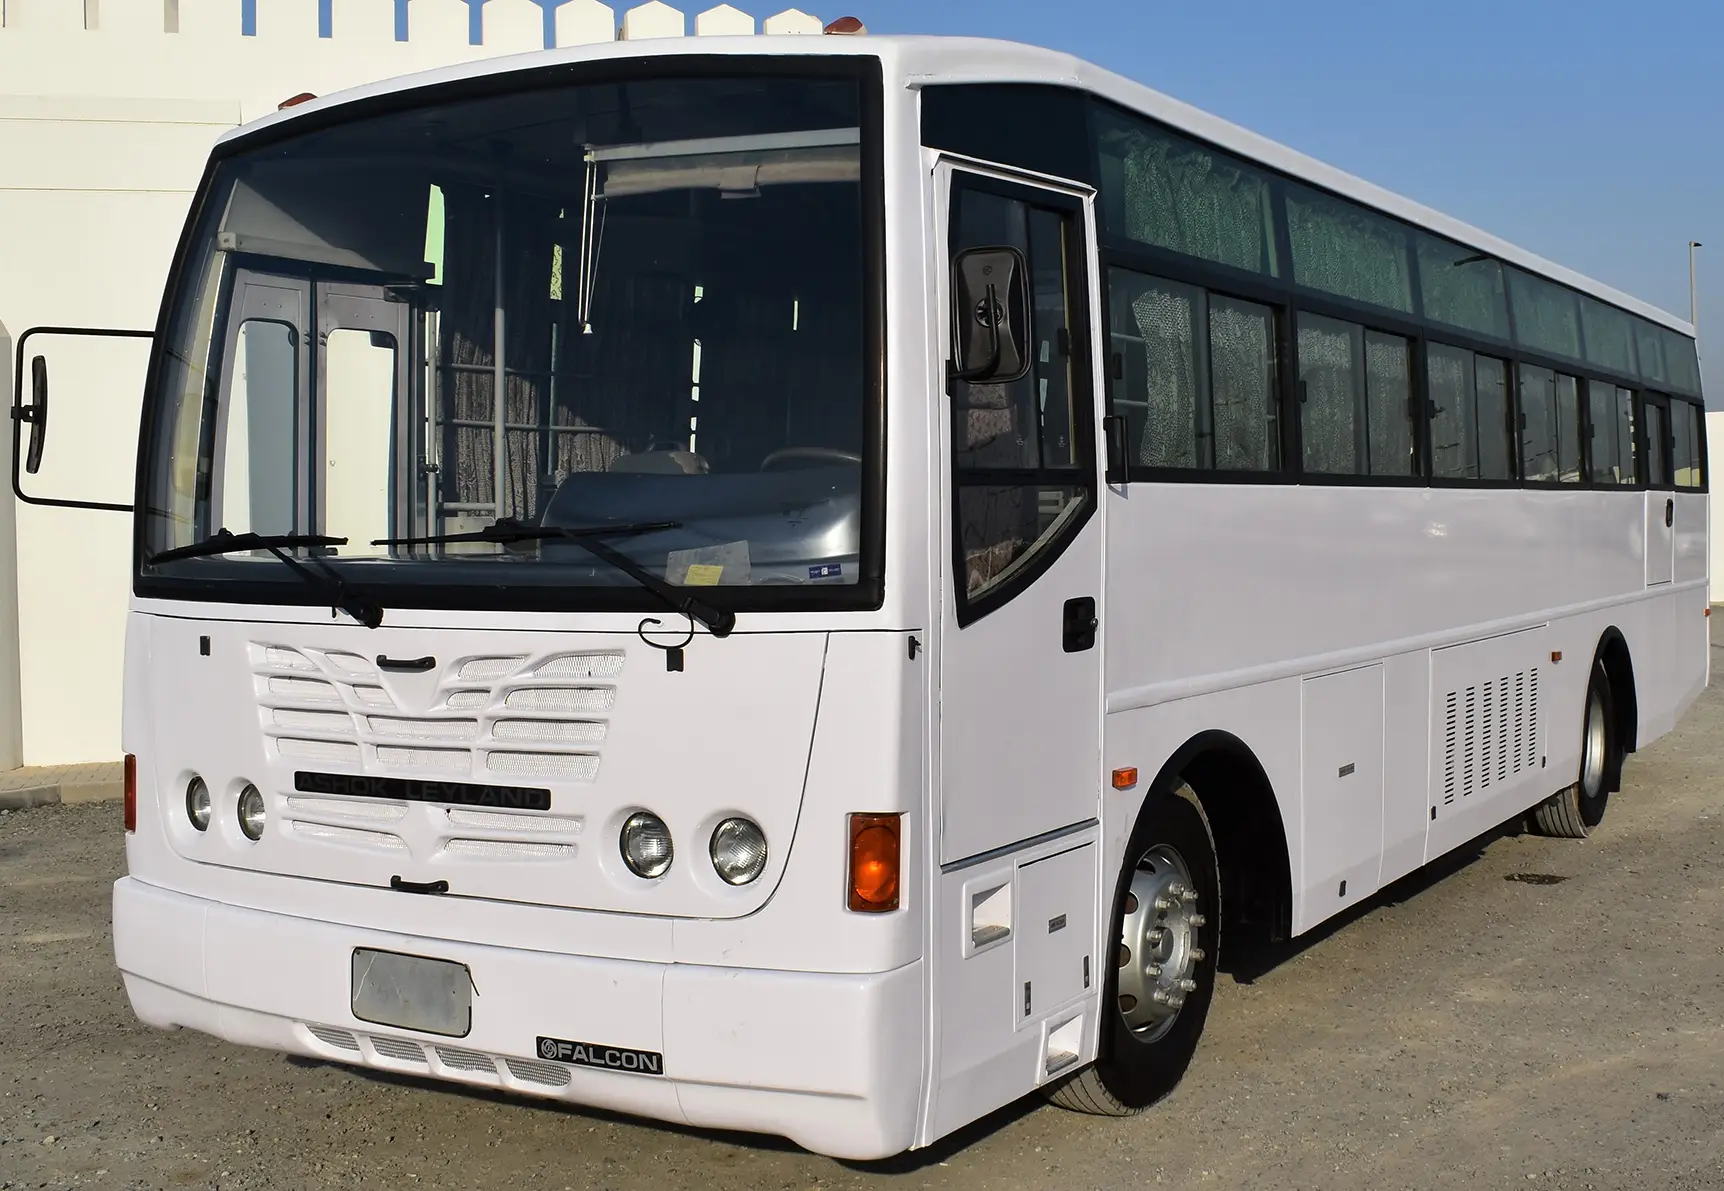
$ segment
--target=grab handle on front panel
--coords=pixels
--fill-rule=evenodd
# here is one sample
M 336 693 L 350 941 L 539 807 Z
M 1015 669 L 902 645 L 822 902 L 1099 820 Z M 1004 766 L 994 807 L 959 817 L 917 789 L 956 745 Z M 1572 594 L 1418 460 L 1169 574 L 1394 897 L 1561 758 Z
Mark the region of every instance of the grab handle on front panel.
M 397 672 L 424 672 L 433 669 L 436 664 L 436 658 L 430 656 L 413 659 L 394 659 L 379 654 L 376 658 L 376 663 L 380 669 Z

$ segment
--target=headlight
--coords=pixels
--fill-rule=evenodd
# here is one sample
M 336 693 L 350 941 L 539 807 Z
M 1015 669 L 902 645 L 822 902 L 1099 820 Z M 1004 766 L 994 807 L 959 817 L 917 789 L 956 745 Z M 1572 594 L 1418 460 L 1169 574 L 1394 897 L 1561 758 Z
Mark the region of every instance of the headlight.
M 671 865 L 673 857 L 673 847 L 670 834 L 664 822 L 655 815 L 643 811 L 631 815 L 622 828 L 620 842 L 622 856 L 630 870 L 642 878 L 652 879 L 663 875 Z
M 263 797 L 255 786 L 248 784 L 241 791 L 238 801 L 238 816 L 241 829 L 247 838 L 254 841 L 259 840 L 264 832 L 266 821 L 266 810 Z
M 712 862 L 719 876 L 733 886 L 745 885 L 758 878 L 765 866 L 768 854 L 766 840 L 760 827 L 746 818 L 731 818 L 720 823 L 713 833 L 710 846 Z
M 206 782 L 200 777 L 194 777 L 188 785 L 186 795 L 186 810 L 193 827 L 201 832 L 207 829 L 211 819 L 212 809 L 211 797 Z

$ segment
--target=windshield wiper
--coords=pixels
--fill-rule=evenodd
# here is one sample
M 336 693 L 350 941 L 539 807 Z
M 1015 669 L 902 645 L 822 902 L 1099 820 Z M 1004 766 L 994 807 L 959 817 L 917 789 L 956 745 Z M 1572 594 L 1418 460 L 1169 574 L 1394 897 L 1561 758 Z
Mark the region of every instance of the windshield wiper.
M 153 554 L 146 561 L 152 565 L 179 560 L 250 551 L 266 551 L 286 565 L 308 585 L 329 595 L 333 610 L 344 611 L 368 628 L 377 628 L 382 622 L 384 610 L 380 605 L 351 591 L 338 573 L 314 554 L 319 569 L 315 571 L 283 551 L 293 548 L 347 545 L 348 538 L 309 534 L 259 535 L 251 532 L 235 534 L 225 528 L 203 541 Z
M 713 607 L 649 572 L 602 539 L 640 535 L 683 527 L 681 522 L 670 521 L 606 526 L 571 527 L 531 526 L 505 518 L 478 531 L 443 535 L 373 540 L 373 546 L 437 545 L 468 542 L 508 545 L 534 541 L 569 540 L 628 576 L 674 610 L 706 626 L 715 638 L 727 637 L 735 627 L 735 615 L 728 610 Z

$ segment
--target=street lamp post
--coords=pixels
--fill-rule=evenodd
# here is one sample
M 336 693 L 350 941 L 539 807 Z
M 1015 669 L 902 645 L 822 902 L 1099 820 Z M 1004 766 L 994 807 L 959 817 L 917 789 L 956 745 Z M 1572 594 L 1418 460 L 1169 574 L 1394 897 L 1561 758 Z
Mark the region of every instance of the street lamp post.
M 1700 242 L 1690 240 L 1688 244 L 1689 255 L 1691 323 L 1698 332 L 1697 309 L 1697 293 L 1695 259 L 1695 250 L 1703 246 Z

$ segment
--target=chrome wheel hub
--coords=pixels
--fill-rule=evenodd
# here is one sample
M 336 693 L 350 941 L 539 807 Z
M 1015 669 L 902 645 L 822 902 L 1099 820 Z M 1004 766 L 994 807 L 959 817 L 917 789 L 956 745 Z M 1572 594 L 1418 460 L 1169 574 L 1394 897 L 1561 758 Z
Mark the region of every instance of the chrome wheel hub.
M 1119 1009 L 1128 1027 L 1144 1041 L 1155 1041 L 1173 1025 L 1188 995 L 1196 990 L 1195 972 L 1206 954 L 1197 945 L 1199 931 L 1207 922 L 1187 863 L 1176 849 L 1160 844 L 1140 858 L 1126 895 L 1118 957 L 1117 989 Z
M 1603 707 L 1594 693 L 1589 692 L 1587 704 L 1581 775 L 1581 794 L 1587 798 L 1595 798 L 1603 791 L 1607 749 L 1607 734 Z

